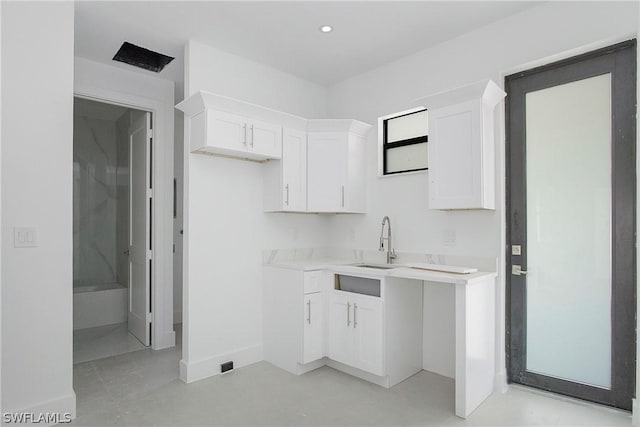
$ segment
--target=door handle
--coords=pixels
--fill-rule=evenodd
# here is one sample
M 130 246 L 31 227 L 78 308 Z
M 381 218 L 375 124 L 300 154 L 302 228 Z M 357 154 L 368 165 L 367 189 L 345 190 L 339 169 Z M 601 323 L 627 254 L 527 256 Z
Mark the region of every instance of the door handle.
M 526 271 L 521 269 L 523 268 L 519 265 L 512 265 L 512 275 L 520 276 L 521 275 L 526 275 L 529 273 Z
M 345 186 L 343 185 L 341 189 L 342 189 L 341 198 L 341 205 L 344 209 L 345 203 Z
M 254 127 L 252 124 L 250 127 L 251 140 L 250 138 L 250 143 L 251 147 L 254 147 Z
M 311 324 L 311 303 L 310 298 L 307 302 L 308 308 L 308 315 L 307 320 L 308 324 Z
M 289 185 L 288 183 L 285 187 L 286 193 L 286 198 L 285 203 L 288 207 L 289 203 Z
M 354 325 L 354 330 L 357 326 L 357 303 L 354 303 L 354 319 L 353 321 Z
M 350 318 L 350 310 L 351 306 L 349 302 L 347 304 L 347 326 L 349 327 L 351 323 Z
M 247 143 L 247 127 L 246 122 L 243 126 L 243 143 L 246 147 Z

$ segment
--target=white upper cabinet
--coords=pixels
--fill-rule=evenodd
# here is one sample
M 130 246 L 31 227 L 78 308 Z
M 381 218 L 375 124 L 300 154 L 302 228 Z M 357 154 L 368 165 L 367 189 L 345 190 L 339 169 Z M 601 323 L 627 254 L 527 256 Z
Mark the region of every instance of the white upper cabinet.
M 263 170 L 264 210 L 268 212 L 357 213 L 365 213 L 365 151 L 366 137 L 372 126 L 359 121 L 347 119 L 307 119 L 228 97 L 200 91 L 175 106 L 185 113 L 185 128 L 191 152 L 217 155 L 261 161 L 265 161 Z
M 268 212 L 305 212 L 307 208 L 307 131 L 284 128 L 282 135 L 282 155 L 281 160 L 273 160 L 264 164 L 264 210 Z
M 249 151 L 263 155 L 268 158 L 276 159 L 281 158 L 282 127 L 280 125 L 261 121 L 253 120 L 249 125 L 248 141 Z
M 365 184 L 364 180 L 365 166 L 365 152 L 366 136 L 372 126 L 355 120 L 310 120 L 308 127 L 307 184 L 307 211 L 312 212 L 361 213 L 365 212 Z
M 417 101 L 428 109 L 429 124 L 428 150 L 429 168 L 429 208 L 443 210 L 468 209 L 495 209 L 494 111 L 496 106 L 506 95 L 495 83 L 489 80 L 430 96 Z
M 291 120 L 291 116 L 258 106 L 229 98 L 205 92 L 197 92 L 176 106 L 186 114 L 185 126 L 187 131 L 190 151 L 194 153 L 208 153 L 255 160 L 277 159 L 281 158 L 282 127 L 283 121 Z
M 191 121 L 192 130 L 190 143 L 191 151 L 198 151 L 206 148 L 206 146 L 217 147 L 221 150 L 236 152 L 242 152 L 246 151 L 247 145 L 247 128 L 246 130 L 247 119 L 244 117 L 214 110 L 208 109 L 206 113 L 206 121 L 204 121 L 204 113 L 200 113 L 193 117 Z M 197 132 L 198 138 L 193 130 L 194 126 L 205 129 L 204 133 L 205 138 L 200 138 L 200 132 Z

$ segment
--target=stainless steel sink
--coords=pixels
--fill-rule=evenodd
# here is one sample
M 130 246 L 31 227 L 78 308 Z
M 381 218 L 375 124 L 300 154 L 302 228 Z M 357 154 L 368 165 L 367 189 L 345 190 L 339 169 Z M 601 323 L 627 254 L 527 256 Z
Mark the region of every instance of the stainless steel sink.
M 399 266 L 401 265 L 385 264 L 368 264 L 364 263 L 362 264 L 353 264 L 352 266 L 364 268 L 383 269 L 393 269 L 401 267 Z

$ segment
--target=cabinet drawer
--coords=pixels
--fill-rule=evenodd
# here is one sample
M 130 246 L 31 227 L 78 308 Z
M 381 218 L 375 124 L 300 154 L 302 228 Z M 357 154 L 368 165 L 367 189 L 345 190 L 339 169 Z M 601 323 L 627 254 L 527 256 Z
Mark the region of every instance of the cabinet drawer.
M 304 277 L 304 294 L 319 292 L 321 291 L 321 282 L 323 271 L 312 271 L 310 272 L 305 272 Z

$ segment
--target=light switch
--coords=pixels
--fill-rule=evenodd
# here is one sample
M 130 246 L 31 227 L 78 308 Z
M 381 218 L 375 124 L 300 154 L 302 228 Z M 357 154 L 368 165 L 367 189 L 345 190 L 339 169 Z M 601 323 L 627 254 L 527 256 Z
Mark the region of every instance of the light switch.
M 18 248 L 37 247 L 37 236 L 36 229 L 32 227 L 14 227 L 14 247 Z

